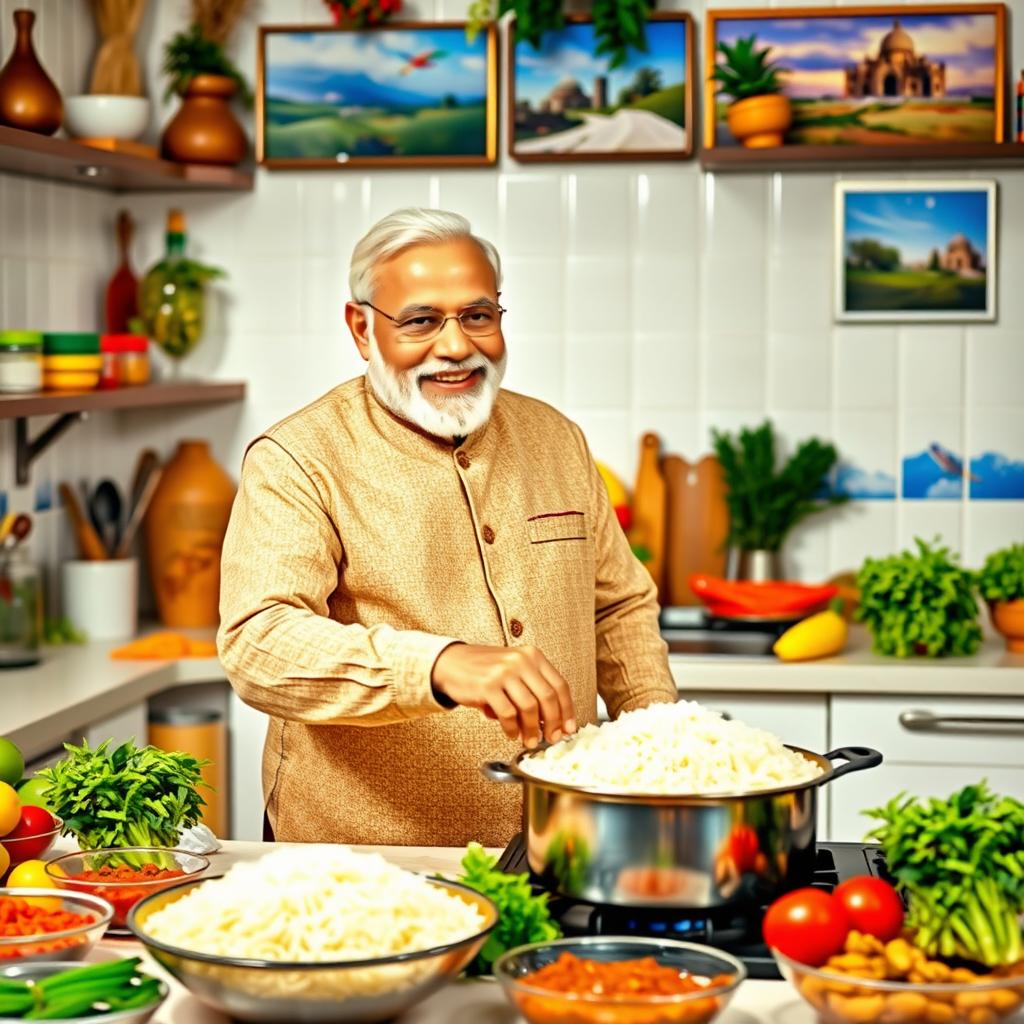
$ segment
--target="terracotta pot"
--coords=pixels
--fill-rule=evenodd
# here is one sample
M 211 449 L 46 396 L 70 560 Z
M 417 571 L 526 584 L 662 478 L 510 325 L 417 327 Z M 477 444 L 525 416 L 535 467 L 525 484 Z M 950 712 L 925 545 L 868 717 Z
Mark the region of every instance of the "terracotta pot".
M 174 457 L 164 469 L 145 519 L 145 532 L 150 572 L 160 619 L 167 626 L 182 628 L 215 627 L 219 621 L 218 605 L 221 549 L 236 488 L 234 482 L 212 457 L 206 441 L 181 441 Z
M 765 94 L 734 102 L 727 110 L 727 121 L 730 132 L 746 147 L 757 148 L 780 146 L 784 144 L 784 136 L 792 122 L 792 111 L 789 99 L 781 94 Z
M 60 92 L 41 65 L 34 50 L 31 36 L 36 14 L 30 10 L 18 9 L 13 12 L 17 36 L 11 57 L 0 72 L 0 124 L 51 136 L 60 126 L 63 118 L 63 105 Z
M 989 602 L 989 608 L 993 626 L 1005 637 L 1007 650 L 1016 653 L 1024 653 L 1024 599 L 1018 599 L 1011 601 Z
M 161 141 L 162 155 L 168 159 L 184 163 L 235 165 L 245 157 L 248 146 L 247 138 L 229 106 L 229 102 L 236 90 L 235 81 L 225 76 L 202 74 L 195 76 L 185 90 L 181 107 L 164 130 Z

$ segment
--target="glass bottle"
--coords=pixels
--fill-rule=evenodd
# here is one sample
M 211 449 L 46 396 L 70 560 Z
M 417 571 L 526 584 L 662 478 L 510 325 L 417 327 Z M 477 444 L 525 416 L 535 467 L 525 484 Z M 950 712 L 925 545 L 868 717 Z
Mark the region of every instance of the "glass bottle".
M 19 545 L 0 552 L 0 668 L 18 668 L 37 664 L 41 660 L 39 651 L 43 620 L 42 592 L 39 570 L 29 558 L 25 546 Z
M 201 338 L 204 322 L 204 283 L 209 275 L 201 266 L 186 258 L 185 253 L 187 239 L 184 213 L 179 210 L 171 210 L 168 216 L 165 256 L 146 273 L 140 286 L 139 301 L 140 313 L 149 335 L 168 355 L 177 360 L 190 353 Z

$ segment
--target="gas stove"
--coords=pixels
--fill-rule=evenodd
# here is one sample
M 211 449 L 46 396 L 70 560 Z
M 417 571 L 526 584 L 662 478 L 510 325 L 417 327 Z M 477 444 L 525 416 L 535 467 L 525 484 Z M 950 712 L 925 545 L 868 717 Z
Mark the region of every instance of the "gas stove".
M 667 937 L 709 945 L 731 953 L 743 962 L 752 978 L 777 979 L 781 977 L 773 957 L 761 938 L 761 924 L 766 907 L 741 907 L 693 911 L 658 908 L 634 908 L 588 904 L 552 894 L 549 906 L 567 936 L 590 935 L 636 935 L 660 938 Z M 829 892 L 842 881 L 857 876 L 869 875 L 888 879 L 884 858 L 877 846 L 853 843 L 820 843 L 817 848 L 814 872 L 809 884 Z M 522 835 L 516 835 L 498 862 L 499 869 L 513 873 L 529 871 Z

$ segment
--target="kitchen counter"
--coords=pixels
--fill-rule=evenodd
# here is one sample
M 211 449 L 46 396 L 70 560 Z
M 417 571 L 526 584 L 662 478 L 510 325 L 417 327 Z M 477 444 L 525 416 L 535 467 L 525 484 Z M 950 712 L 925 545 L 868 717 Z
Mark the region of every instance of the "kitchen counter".
M 509 1004 L 497 983 L 490 981 L 464 980 L 443 989 L 401 1018 L 401 1024 L 520 1024 L 523 1020 Z M 723 1024 L 814 1024 L 816 1017 L 785 982 L 748 981 L 741 985 L 729 1007 L 718 1020 Z M 147 969 L 165 976 L 171 987 L 170 997 L 153 1019 L 154 1024 L 229 1024 L 230 1018 L 203 1005 L 147 957 Z M 456 875 L 463 850 L 450 848 L 385 847 L 362 847 L 358 849 L 378 852 L 400 867 L 427 873 L 439 872 Z M 262 843 L 226 842 L 222 851 L 211 856 L 211 873 L 220 873 L 236 861 L 256 858 L 268 848 Z M 134 940 L 112 940 L 101 941 L 88 958 L 94 962 L 120 956 L 145 955 Z
M 1007 653 L 1001 641 L 988 640 L 976 656 L 969 658 L 899 660 L 872 655 L 868 635 L 862 628 L 853 629 L 846 652 L 836 657 L 800 664 L 785 664 L 771 658 L 718 655 L 670 655 L 670 667 L 681 693 L 704 691 L 761 694 L 834 694 L 932 696 L 1024 697 L 1024 655 Z M 0 731 L 23 748 L 34 749 L 169 688 L 190 683 L 203 683 L 225 678 L 217 658 L 205 658 L 170 661 L 115 661 L 108 657 L 114 643 L 93 643 L 45 649 L 45 660 L 37 667 L 0 672 L 0 693 L 4 708 Z M 198 638 L 210 639 L 211 631 L 193 633 Z

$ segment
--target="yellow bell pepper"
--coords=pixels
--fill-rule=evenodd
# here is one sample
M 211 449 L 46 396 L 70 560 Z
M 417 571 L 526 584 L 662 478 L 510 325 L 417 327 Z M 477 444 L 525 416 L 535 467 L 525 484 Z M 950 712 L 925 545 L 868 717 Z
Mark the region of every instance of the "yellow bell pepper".
M 830 609 L 809 617 L 795 624 L 779 637 L 773 646 L 773 651 L 780 659 L 787 662 L 809 660 L 831 656 L 840 653 L 845 645 L 848 634 L 848 626 L 842 616 L 834 610 Z

